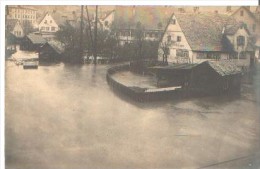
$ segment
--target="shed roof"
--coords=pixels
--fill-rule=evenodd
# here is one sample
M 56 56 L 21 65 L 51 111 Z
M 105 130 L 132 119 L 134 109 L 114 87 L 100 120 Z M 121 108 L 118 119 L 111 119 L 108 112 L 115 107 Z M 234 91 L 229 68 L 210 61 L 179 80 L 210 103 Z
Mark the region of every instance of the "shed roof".
M 210 61 L 206 61 L 201 64 L 207 64 L 212 68 L 221 76 L 226 76 L 231 75 L 240 74 L 242 73 L 241 69 L 237 67 L 234 63 L 227 61 L 220 61 L 214 62 Z
M 167 70 L 171 71 L 172 70 L 190 70 L 198 65 L 197 63 L 192 64 L 186 63 L 183 63 L 179 64 L 172 64 L 165 66 L 156 66 L 149 68 L 152 70 Z
M 194 68 L 203 64 L 207 64 L 210 67 L 221 76 L 226 76 L 230 75 L 239 74 L 241 73 L 241 69 L 237 67 L 234 63 L 226 61 L 205 61 L 205 62 L 198 64 L 200 63 L 188 64 L 190 63 L 177 64 L 173 64 L 166 66 L 155 66 L 150 68 L 151 70 L 162 71 L 160 70 L 169 71 L 180 71 L 191 70 Z
M 192 50 L 199 51 L 223 51 L 224 47 L 222 43 L 222 39 L 223 33 L 222 35 L 223 28 L 227 25 L 235 25 L 236 23 L 235 19 L 232 17 L 227 16 L 229 15 L 213 14 L 196 14 L 181 13 L 177 14 L 173 14 L 176 16 L 177 20 L 180 25 L 183 32 Z
M 50 40 L 52 41 L 49 41 L 46 43 L 50 45 L 49 46 L 55 50 L 58 54 L 62 54 L 65 50 L 65 48 L 64 44 L 59 41 L 55 40 Z
M 42 44 L 46 43 L 46 41 L 42 36 L 34 34 L 30 34 L 26 36 L 33 44 Z

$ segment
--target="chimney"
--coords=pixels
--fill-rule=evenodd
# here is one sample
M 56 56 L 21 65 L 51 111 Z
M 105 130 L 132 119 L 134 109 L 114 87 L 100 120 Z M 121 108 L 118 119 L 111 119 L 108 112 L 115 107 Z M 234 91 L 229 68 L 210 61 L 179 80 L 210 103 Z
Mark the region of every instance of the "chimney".
M 56 9 L 54 9 L 52 13 L 56 13 Z

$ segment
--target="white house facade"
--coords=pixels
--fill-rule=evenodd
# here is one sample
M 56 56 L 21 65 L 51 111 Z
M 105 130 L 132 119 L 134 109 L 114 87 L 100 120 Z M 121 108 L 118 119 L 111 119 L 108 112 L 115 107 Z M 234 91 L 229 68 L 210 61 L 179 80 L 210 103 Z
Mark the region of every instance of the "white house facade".
M 213 61 L 226 60 L 234 62 L 239 66 L 244 67 L 249 67 L 253 57 L 254 57 L 254 50 L 249 40 L 250 34 L 245 24 L 236 22 L 234 18 L 223 15 L 215 14 L 173 14 L 167 26 L 159 46 L 158 53 L 158 61 L 164 61 L 166 54 L 168 63 L 200 63 L 209 60 Z M 164 46 L 168 48 L 167 52 L 163 51 Z
M 42 36 L 46 38 L 50 38 L 54 37 L 55 31 L 56 33 L 59 29 L 59 26 L 54 19 L 50 13 L 46 13 L 44 17 L 43 17 L 39 23 L 38 27 L 39 31 L 42 35 Z

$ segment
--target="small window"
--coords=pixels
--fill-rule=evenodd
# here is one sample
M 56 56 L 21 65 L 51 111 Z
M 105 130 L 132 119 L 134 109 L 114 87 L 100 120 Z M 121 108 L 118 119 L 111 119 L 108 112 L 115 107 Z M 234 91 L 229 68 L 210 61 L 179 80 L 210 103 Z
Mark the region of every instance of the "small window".
M 240 16 L 244 16 L 244 11 L 242 11 L 244 10 L 240 11 Z
M 244 46 L 245 44 L 245 37 L 243 36 L 238 36 L 237 39 L 237 46 Z
M 220 59 L 220 57 L 219 53 L 212 52 L 208 52 L 206 56 L 207 59 L 216 59 L 216 60 Z
M 177 42 L 181 42 L 181 36 L 177 36 Z
M 108 21 L 105 21 L 105 25 L 107 28 L 108 24 Z
M 49 31 L 49 27 L 46 27 L 46 30 Z
M 167 37 L 167 42 L 171 42 L 171 36 L 169 34 Z
M 51 27 L 51 30 L 54 31 L 55 31 L 55 27 Z
M 52 23 L 52 20 L 50 20 L 50 23 Z
M 41 30 L 45 30 L 45 27 L 41 27 Z
M 172 22 L 171 22 L 174 26 L 176 23 L 176 19 L 172 19 Z
M 176 56 L 181 57 L 185 57 L 185 58 L 189 57 L 189 51 L 188 50 L 178 49 L 176 51 Z
M 47 20 L 45 20 L 44 23 L 47 24 Z

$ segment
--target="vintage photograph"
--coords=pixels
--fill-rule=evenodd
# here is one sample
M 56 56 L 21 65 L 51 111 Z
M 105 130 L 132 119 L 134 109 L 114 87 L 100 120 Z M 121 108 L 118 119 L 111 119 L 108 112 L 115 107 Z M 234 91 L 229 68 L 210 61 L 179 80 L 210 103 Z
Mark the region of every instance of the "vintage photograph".
M 5 136 L 5 169 L 12 169 L 260 169 L 260 6 L 183 6 L 153 5 L 149 6 L 135 5 L 94 5 L 5 5 L 5 122 L 4 126 Z

